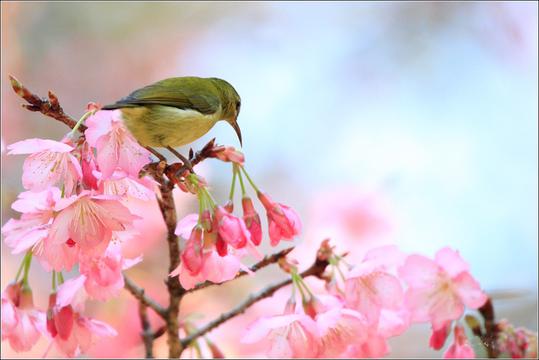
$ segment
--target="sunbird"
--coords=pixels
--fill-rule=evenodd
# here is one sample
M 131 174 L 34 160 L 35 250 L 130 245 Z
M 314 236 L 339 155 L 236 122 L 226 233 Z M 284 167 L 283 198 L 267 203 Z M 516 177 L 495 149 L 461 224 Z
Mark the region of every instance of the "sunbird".
M 103 110 L 109 110 L 120 109 L 125 125 L 142 146 L 165 147 L 183 160 L 187 160 L 172 148 L 188 144 L 196 140 L 205 134 L 220 120 L 227 121 L 234 129 L 239 139 L 241 146 L 242 142 L 241 131 L 237 121 L 241 106 L 241 99 L 234 87 L 226 81 L 218 78 L 184 77 L 175 77 L 162 80 L 136 90 L 113 104 L 102 107 Z

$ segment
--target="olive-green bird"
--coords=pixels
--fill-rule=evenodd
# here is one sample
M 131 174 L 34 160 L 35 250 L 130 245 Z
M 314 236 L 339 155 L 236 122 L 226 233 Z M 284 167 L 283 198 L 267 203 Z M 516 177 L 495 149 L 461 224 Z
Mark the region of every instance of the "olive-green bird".
M 125 124 L 134 137 L 144 146 L 165 147 L 178 155 L 172 148 L 188 144 L 203 136 L 220 120 L 225 120 L 234 128 L 241 145 L 242 141 L 241 132 L 237 119 L 241 105 L 240 96 L 230 84 L 224 80 L 216 78 L 184 77 L 177 77 L 162 80 L 137 90 L 113 104 L 104 106 L 104 110 L 120 109 Z

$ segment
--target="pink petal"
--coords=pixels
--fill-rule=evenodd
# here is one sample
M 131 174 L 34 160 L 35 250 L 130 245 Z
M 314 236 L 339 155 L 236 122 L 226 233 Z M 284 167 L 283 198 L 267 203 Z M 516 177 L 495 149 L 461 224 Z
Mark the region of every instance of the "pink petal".
M 98 111 L 93 115 L 88 118 L 85 123 L 87 129 L 85 132 L 85 136 L 87 141 L 91 146 L 96 147 L 98 139 L 102 136 L 108 134 L 112 129 L 112 123 L 113 119 L 118 115 L 113 111 Z
M 198 214 L 194 213 L 193 214 L 189 214 L 187 215 L 179 221 L 176 227 L 175 234 L 183 238 L 184 239 L 189 239 L 190 236 L 192 231 L 196 225 L 198 221 Z
M 421 255 L 411 255 L 406 258 L 404 265 L 398 269 L 399 277 L 406 282 L 412 287 L 432 287 L 436 283 L 438 276 L 439 268 L 435 262 Z
M 248 327 L 246 331 L 241 338 L 240 342 L 246 344 L 251 343 L 255 343 L 266 337 L 269 332 L 273 329 L 284 327 L 288 326 L 291 323 L 300 319 L 302 315 L 296 314 L 292 314 L 288 315 L 281 315 L 277 316 L 260 318 Z
M 444 247 L 437 252 L 435 256 L 435 262 L 440 266 L 448 273 L 450 277 L 454 277 L 462 272 L 469 271 L 469 266 L 461 257 L 458 251 L 454 251 L 448 247 Z
M 97 142 L 98 153 L 96 158 L 98 165 L 103 177 L 106 178 L 111 177 L 118 165 L 119 155 L 119 145 L 114 141 L 110 135 L 106 135 L 99 138 Z
M 151 161 L 150 152 L 144 148 L 124 129 L 122 132 L 122 145 L 119 152 L 119 157 L 118 166 L 132 176 L 137 176 L 142 168 Z
M 467 272 L 463 272 L 454 279 L 454 283 L 457 289 L 459 295 L 466 306 L 472 309 L 477 309 L 485 304 L 488 298 L 488 296 L 482 291 L 478 282 Z
M 138 257 L 131 259 L 123 258 L 122 270 L 126 270 L 130 268 L 143 261 L 143 255 L 139 255 Z
M 17 142 L 8 146 L 7 149 L 10 150 L 7 155 L 25 154 L 29 154 L 46 151 L 51 152 L 58 152 L 63 153 L 72 151 L 73 147 L 64 143 L 48 139 L 33 138 Z
M 58 287 L 56 303 L 57 307 L 65 307 L 69 305 L 72 305 L 78 293 L 83 287 L 86 280 L 86 275 L 79 275 L 78 277 L 67 280 L 63 284 Z

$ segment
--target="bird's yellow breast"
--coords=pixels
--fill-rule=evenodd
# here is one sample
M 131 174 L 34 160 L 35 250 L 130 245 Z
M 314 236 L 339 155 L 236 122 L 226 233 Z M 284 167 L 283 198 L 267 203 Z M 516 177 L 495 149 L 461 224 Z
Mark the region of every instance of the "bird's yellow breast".
M 208 132 L 220 118 L 221 111 L 216 112 L 215 114 L 205 115 L 193 110 L 184 110 L 168 106 L 154 105 L 121 109 L 124 122 L 128 129 L 143 146 L 164 147 L 168 146 L 176 147 L 188 144 L 196 140 Z

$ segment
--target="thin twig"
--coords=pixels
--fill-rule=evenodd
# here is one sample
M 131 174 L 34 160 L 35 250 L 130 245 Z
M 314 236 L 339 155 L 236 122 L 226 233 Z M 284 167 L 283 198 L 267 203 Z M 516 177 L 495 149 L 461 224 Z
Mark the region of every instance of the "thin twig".
M 232 318 L 244 312 L 255 303 L 265 298 L 272 296 L 279 289 L 292 283 L 292 279 L 290 278 L 270 286 L 253 295 L 249 296 L 246 300 L 238 305 L 238 306 L 227 312 L 223 313 L 218 317 L 200 328 L 195 332 L 187 336 L 183 339 L 181 341 L 183 348 L 185 348 L 195 340 Z M 315 276 L 321 278 L 326 268 L 329 264 L 327 260 L 324 260 L 317 257 L 315 263 L 309 268 L 300 274 L 302 277 Z
M 34 112 L 38 112 L 62 122 L 73 129 L 77 121 L 65 113 L 60 105 L 57 97 L 53 92 L 49 91 L 48 94 L 49 99 L 43 99 L 33 93 L 23 85 L 14 77 L 10 75 L 9 76 L 13 90 L 21 97 L 29 103 L 21 105 L 28 110 Z M 86 131 L 86 126 L 82 125 L 79 128 L 80 133 Z
M 144 289 L 138 286 L 128 277 L 124 273 L 124 287 L 137 299 L 143 304 L 149 307 L 153 310 L 160 316 L 163 318 L 166 318 L 167 312 L 165 308 L 164 308 L 154 300 L 146 295 Z
M 153 358 L 153 347 L 154 335 L 151 329 L 151 324 L 150 324 L 147 312 L 147 306 L 143 303 L 139 301 L 139 315 L 141 322 L 142 329 L 141 336 L 144 344 L 145 350 L 145 358 Z
M 280 251 L 274 254 L 267 256 L 263 259 L 249 268 L 251 272 L 255 272 L 267 266 L 277 262 L 282 258 L 289 254 L 295 247 L 291 247 Z M 186 291 L 186 293 L 190 293 L 195 291 L 200 290 L 213 285 L 221 285 L 249 274 L 249 272 L 245 271 L 240 271 L 234 278 L 226 282 L 218 284 L 208 281 L 201 283 L 197 285 L 193 288 Z

